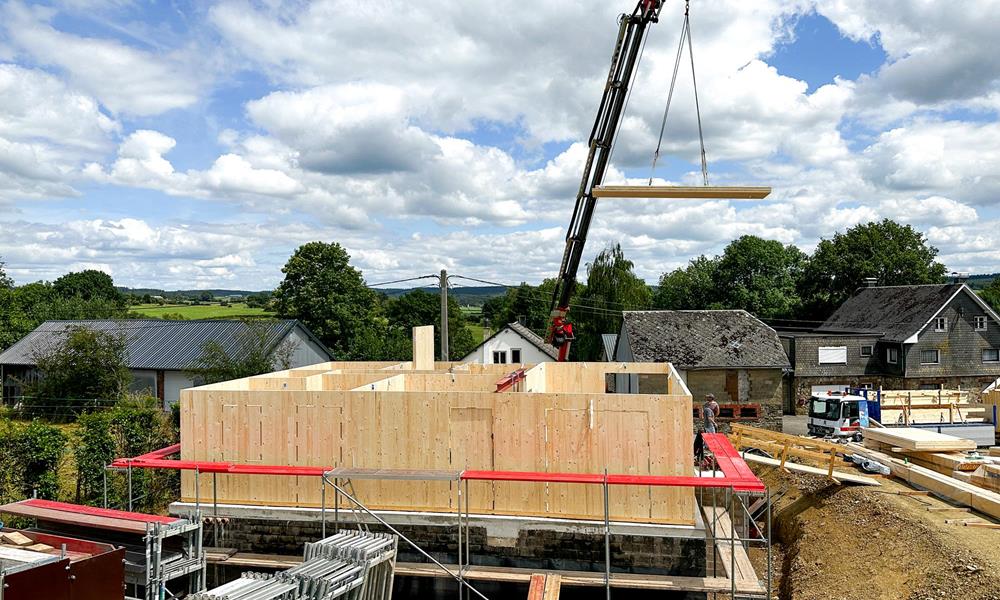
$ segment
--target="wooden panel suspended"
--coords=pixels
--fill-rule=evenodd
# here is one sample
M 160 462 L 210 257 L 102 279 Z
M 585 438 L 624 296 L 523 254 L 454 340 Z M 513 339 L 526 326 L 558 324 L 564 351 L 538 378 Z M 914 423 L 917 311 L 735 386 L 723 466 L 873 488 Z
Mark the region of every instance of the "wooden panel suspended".
M 595 186 L 592 191 L 594 198 L 662 198 L 685 199 L 716 199 L 757 200 L 765 198 L 771 193 L 771 187 L 747 186 Z

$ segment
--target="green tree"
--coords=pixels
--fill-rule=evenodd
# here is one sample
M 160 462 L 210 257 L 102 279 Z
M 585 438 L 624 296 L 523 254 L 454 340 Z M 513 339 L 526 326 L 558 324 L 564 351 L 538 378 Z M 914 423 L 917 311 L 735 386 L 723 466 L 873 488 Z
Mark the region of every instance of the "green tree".
M 11 289 L 14 285 L 13 279 L 6 273 L 5 268 L 6 263 L 0 260 L 0 289 Z
M 577 340 L 572 347 L 577 359 L 586 361 L 599 360 L 602 348 L 601 335 L 605 333 L 616 333 L 621 329 L 622 310 L 643 310 L 649 308 L 653 296 L 648 285 L 634 273 L 632 261 L 626 259 L 619 243 L 602 250 L 587 267 L 587 282 L 579 297 L 580 306 L 572 308 L 574 330 Z
M 366 287 L 360 271 L 350 265 L 350 255 L 338 243 L 310 242 L 298 248 L 283 267 L 284 279 L 273 293 L 279 317 L 300 319 L 340 358 L 363 358 L 360 349 L 354 348 L 354 342 L 366 329 L 377 328 L 378 299 L 376 294 Z
M 761 318 L 791 318 L 799 312 L 801 303 L 797 289 L 806 260 L 806 255 L 793 245 L 786 246 L 776 240 L 766 240 L 756 236 L 745 235 L 730 243 L 718 261 L 714 274 L 717 285 L 721 303 L 731 309 L 743 309 Z
M 702 255 L 690 261 L 686 267 L 676 269 L 661 276 L 652 302 L 654 308 L 662 310 L 700 310 L 722 308 L 716 282 L 719 259 Z
M 111 302 L 119 306 L 123 306 L 127 304 L 125 295 L 115 288 L 113 280 L 109 274 L 96 270 L 91 269 L 78 272 L 71 272 L 56 279 L 52 284 L 53 291 L 58 296 L 65 299 L 78 298 L 85 300 L 92 300 L 99 299 Z
M 799 292 L 805 304 L 806 313 L 810 319 L 823 320 L 860 287 L 866 278 L 875 278 L 879 285 L 904 285 L 942 283 L 946 272 L 945 266 L 936 261 L 938 249 L 928 244 L 924 235 L 910 226 L 886 219 L 879 222 L 871 222 L 850 228 L 844 234 L 836 233 L 832 239 L 821 240 L 806 267 Z
M 291 355 L 295 348 L 292 344 L 285 342 L 279 343 L 272 322 L 263 320 L 245 321 L 245 328 L 237 337 L 237 346 L 228 349 L 216 341 L 207 341 L 202 344 L 200 356 L 189 366 L 188 371 L 192 378 L 201 378 L 205 384 L 238 379 L 290 368 Z
M 981 298 L 985 301 L 996 311 L 1000 312 L 1000 276 L 997 276 L 983 289 L 979 291 Z
M 440 296 L 420 289 L 416 289 L 386 302 L 385 313 L 390 325 L 400 328 L 404 331 L 411 332 L 413 327 L 424 325 L 435 325 L 435 346 L 437 359 L 441 360 L 440 351 L 441 319 Z M 477 345 L 471 332 L 468 328 L 468 322 L 456 298 L 448 296 L 449 352 L 451 360 L 459 360 L 471 351 Z
M 125 338 L 120 333 L 96 330 L 81 326 L 67 328 L 62 342 L 49 348 L 41 349 L 34 357 L 39 373 L 39 380 L 28 386 L 28 393 L 32 398 L 25 401 L 31 414 L 52 414 L 55 407 L 67 409 L 60 414 L 67 417 L 79 410 L 94 406 L 89 400 L 120 400 L 126 393 L 132 378 L 127 365 Z

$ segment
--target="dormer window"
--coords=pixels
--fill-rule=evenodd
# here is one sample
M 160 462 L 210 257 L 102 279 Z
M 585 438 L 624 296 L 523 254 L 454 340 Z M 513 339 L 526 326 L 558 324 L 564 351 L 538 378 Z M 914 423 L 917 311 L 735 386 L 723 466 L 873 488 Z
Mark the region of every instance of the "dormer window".
M 978 331 L 986 331 L 988 326 L 987 317 L 984 315 L 980 316 L 974 316 L 975 330 Z
M 947 317 L 937 317 L 935 320 L 935 332 L 947 332 Z

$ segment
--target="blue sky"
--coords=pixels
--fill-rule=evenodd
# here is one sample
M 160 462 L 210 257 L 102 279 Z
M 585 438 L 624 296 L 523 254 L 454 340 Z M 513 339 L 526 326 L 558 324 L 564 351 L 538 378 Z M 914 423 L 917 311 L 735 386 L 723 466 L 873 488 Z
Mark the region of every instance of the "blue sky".
M 158 2 L 72 0 L 50 3 L 0 2 L 0 256 L 18 283 L 54 278 L 70 270 L 101 268 L 123 286 L 175 288 L 202 287 L 268 289 L 281 280 L 280 268 L 297 245 L 311 240 L 340 241 L 372 282 L 447 269 L 455 273 L 508 283 L 554 277 L 616 28 L 616 13 L 631 9 L 630 1 L 538 2 L 527 12 L 519 2 L 457 3 L 436 0 L 393 7 L 351 2 Z M 714 254 L 739 235 L 754 234 L 811 249 L 819 239 L 856 224 L 885 217 L 912 224 L 926 234 L 950 270 L 1000 272 L 994 232 L 998 230 L 1000 68 L 990 53 L 1000 1 L 988 0 L 959 12 L 946 2 L 765 0 L 755 3 L 714 0 L 692 6 L 692 30 L 711 182 L 771 185 L 775 192 L 762 203 L 629 201 L 601 203 L 592 227 L 588 256 L 617 241 L 648 281 L 700 254 Z M 648 179 L 683 10 L 669 3 L 651 33 L 607 182 L 643 182 Z M 655 177 L 673 183 L 700 181 L 690 74 L 684 62 Z

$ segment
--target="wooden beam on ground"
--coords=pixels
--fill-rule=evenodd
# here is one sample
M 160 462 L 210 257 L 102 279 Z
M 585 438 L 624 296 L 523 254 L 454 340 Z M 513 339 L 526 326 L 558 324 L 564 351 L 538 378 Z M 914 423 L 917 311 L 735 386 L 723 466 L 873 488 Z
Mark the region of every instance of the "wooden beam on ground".
M 733 583 L 726 577 L 707 577 L 673 576 L 645 574 L 626 574 L 614 573 L 610 580 L 612 588 L 713 593 L 730 593 Z M 538 574 L 535 570 L 509 567 L 472 566 L 465 569 L 464 576 L 467 581 L 489 581 L 530 584 L 532 576 Z M 546 576 L 558 575 L 561 587 L 605 587 L 604 572 L 560 571 L 545 572 Z M 431 577 L 450 577 L 435 565 L 422 563 L 396 563 L 396 576 Z M 759 582 L 737 582 L 737 594 L 759 594 L 767 592 Z M 457 565 L 445 565 L 453 571 L 457 571 Z
M 766 198 L 771 192 L 771 187 L 725 186 L 595 186 L 592 191 L 594 198 L 662 198 L 685 199 L 717 199 L 756 200 Z
M 546 600 L 559 600 L 561 592 L 561 578 L 559 574 L 551 573 L 546 576 L 543 599 Z
M 738 584 L 756 583 L 758 579 L 753 566 L 746 551 L 741 542 L 732 540 L 733 525 L 726 508 L 707 506 L 703 508 L 703 515 L 705 519 L 707 534 L 714 535 L 715 547 L 719 557 L 718 565 L 720 563 L 726 578 L 734 576 L 732 572 L 735 567 L 735 577 Z
M 871 477 L 854 474 L 841 471 L 833 471 L 832 477 L 839 481 L 863 485 L 876 486 L 882 485 L 877 480 Z M 792 471 L 825 477 L 829 476 L 828 469 L 818 468 L 791 462 L 784 462 L 784 468 Z M 747 453 L 742 455 L 746 461 L 770 466 L 781 467 L 781 461 Z
M 907 463 L 901 460 L 856 444 L 845 445 L 858 454 L 880 462 L 889 467 L 894 476 L 909 483 L 929 490 L 941 496 L 995 518 L 1000 518 L 1000 494 L 986 490 L 974 485 L 917 465 Z
M 975 450 L 977 446 L 974 441 L 916 428 L 887 428 L 877 429 L 867 428 L 863 430 L 866 439 L 872 439 L 881 443 L 902 448 L 908 450 L 933 452 L 950 451 Z

